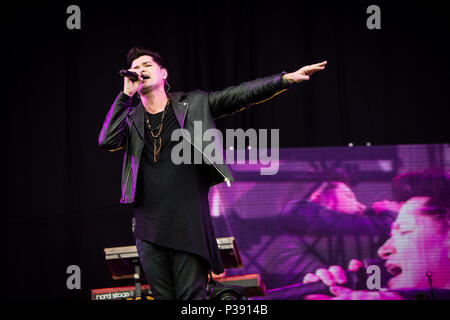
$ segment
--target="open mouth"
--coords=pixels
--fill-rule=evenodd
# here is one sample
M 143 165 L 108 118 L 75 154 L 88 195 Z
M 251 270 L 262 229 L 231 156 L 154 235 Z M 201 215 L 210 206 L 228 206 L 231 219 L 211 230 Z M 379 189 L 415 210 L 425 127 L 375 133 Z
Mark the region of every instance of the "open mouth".
M 398 276 L 401 272 L 402 274 L 402 268 L 396 265 L 391 264 L 387 264 L 386 266 L 387 270 L 393 277 Z

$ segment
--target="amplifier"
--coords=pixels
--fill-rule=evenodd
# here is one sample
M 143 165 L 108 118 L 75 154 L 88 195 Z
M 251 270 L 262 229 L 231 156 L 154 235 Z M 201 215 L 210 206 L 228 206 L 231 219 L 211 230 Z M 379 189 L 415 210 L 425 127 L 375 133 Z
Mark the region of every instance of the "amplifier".
M 223 284 L 238 286 L 244 287 L 246 297 L 263 296 L 265 295 L 265 286 L 261 278 L 260 274 L 247 274 L 243 275 L 229 276 L 219 278 L 215 278 L 214 280 Z

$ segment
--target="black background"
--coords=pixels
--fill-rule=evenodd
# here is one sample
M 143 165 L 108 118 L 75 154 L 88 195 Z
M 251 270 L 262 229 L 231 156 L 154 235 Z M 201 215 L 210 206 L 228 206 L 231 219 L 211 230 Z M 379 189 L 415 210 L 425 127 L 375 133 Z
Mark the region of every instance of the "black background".
M 99 148 L 97 138 L 107 111 L 123 84 L 117 72 L 126 66 L 125 55 L 132 46 L 139 45 L 160 53 L 166 61 L 171 91 L 199 89 L 216 90 L 245 81 L 283 71 L 294 71 L 305 65 L 327 60 L 327 69 L 269 101 L 217 122 L 218 128 L 280 128 L 280 147 L 305 147 L 363 145 L 369 142 L 373 145 L 429 143 L 444 143 L 449 141 L 446 112 L 449 104 L 448 22 L 443 2 L 369 1 L 269 1 L 233 1 L 90 2 L 30 3 L 15 2 L 3 10 L 3 39 L 7 49 L 7 102 L 3 106 L 3 172 L 5 188 L 1 218 L 3 286 L 2 294 L 9 299 L 90 299 L 90 289 L 122 285 L 129 282 L 112 281 L 104 261 L 103 248 L 133 244 L 130 222 L 132 214 L 129 207 L 119 204 L 122 152 L 110 153 Z M 367 7 L 375 3 L 381 7 L 381 30 L 370 30 L 366 27 Z M 68 290 L 66 268 L 73 264 L 81 267 L 82 290 Z M 72 3 L 81 7 L 81 30 L 68 30 L 66 9 Z

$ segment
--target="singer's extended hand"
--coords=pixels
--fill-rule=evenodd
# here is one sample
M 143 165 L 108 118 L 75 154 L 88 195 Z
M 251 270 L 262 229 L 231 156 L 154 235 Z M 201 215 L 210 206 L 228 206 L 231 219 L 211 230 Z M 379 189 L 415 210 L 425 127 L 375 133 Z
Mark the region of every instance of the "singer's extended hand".
M 324 70 L 327 63 L 327 61 L 324 61 L 319 63 L 305 66 L 296 71 L 291 73 L 287 73 L 283 75 L 283 80 L 291 84 L 294 83 L 303 82 L 301 81 L 309 80 L 309 76 L 318 71 Z
M 315 274 L 310 273 L 306 274 L 303 280 L 303 283 L 312 283 L 321 281 L 329 286 L 330 292 L 333 296 L 318 294 L 312 294 L 305 297 L 306 300 L 402 300 L 403 298 L 395 292 L 354 290 L 340 286 L 339 284 L 344 284 L 347 280 L 343 269 L 339 266 L 332 266 L 327 269 L 321 268 L 316 270 Z M 358 271 L 363 265 L 360 261 L 353 259 L 349 262 L 348 271 Z

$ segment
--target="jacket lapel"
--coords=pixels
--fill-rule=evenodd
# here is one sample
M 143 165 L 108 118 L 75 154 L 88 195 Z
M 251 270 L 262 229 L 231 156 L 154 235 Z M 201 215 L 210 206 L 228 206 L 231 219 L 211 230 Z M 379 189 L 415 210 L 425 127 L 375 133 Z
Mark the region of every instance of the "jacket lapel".
M 144 140 L 144 108 L 141 102 L 136 106 L 136 107 L 130 114 L 132 121 L 136 128 L 138 133 L 139 133 L 141 139 Z
M 180 93 L 176 92 L 177 93 L 168 93 L 168 95 L 171 101 L 175 115 L 181 128 L 184 128 L 185 116 L 187 112 L 188 107 L 188 103 L 187 101 L 183 101 L 184 96 Z

